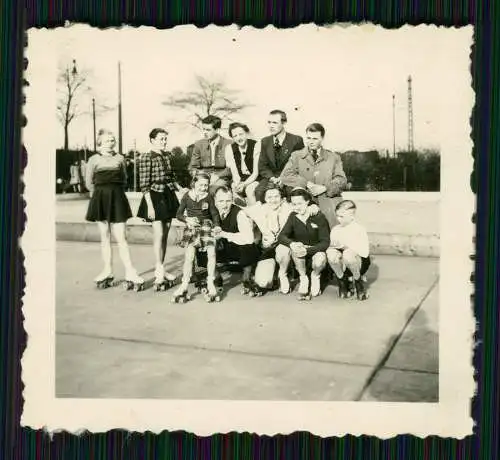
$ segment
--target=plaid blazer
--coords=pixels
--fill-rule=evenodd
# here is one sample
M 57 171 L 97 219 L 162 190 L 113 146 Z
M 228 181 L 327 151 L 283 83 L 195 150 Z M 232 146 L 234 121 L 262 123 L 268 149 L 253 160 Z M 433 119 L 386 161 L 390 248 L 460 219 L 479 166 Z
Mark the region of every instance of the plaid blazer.
M 175 191 L 177 188 L 175 183 L 176 179 L 175 174 L 172 168 L 169 154 L 162 155 L 155 152 L 149 152 L 141 155 L 138 160 L 139 180 L 139 189 L 144 193 L 151 191 L 164 192 L 167 187 Z

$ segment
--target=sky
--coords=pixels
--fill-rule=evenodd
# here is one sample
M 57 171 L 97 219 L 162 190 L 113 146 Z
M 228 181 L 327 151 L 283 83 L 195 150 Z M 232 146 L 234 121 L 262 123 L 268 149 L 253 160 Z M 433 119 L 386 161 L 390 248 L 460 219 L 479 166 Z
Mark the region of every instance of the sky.
M 268 134 L 266 123 L 268 111 L 279 108 L 286 111 L 289 119 L 287 130 L 304 136 L 306 124 L 320 121 L 326 128 L 325 146 L 337 151 L 379 149 L 393 151 L 393 119 L 392 96 L 395 95 L 396 149 L 405 149 L 408 141 L 407 78 L 412 75 L 415 148 L 441 148 L 441 127 L 448 114 L 457 108 L 456 72 L 463 72 L 463 60 L 470 52 L 463 47 L 467 44 L 450 29 L 425 26 L 387 30 L 373 25 L 323 28 L 312 25 L 283 30 L 209 26 L 203 30 L 187 25 L 164 31 L 146 27 L 98 30 L 79 24 L 59 30 L 59 66 L 69 65 L 74 58 L 79 70 L 86 69 L 91 72 L 92 92 L 81 96 L 79 103 L 89 108 L 89 114 L 81 116 L 70 125 L 70 147 L 92 146 L 93 138 L 90 112 L 92 95 L 98 103 L 116 107 L 118 98 L 117 67 L 120 60 L 122 72 L 123 143 L 125 152 L 136 145 L 139 152 L 149 147 L 148 132 L 155 127 L 165 127 L 170 131 L 169 146 L 185 147 L 200 137 L 198 131 L 177 125 L 168 125 L 168 120 L 179 118 L 179 113 L 163 105 L 162 101 L 180 92 L 194 89 L 194 76 L 198 74 L 210 78 L 222 78 L 230 89 L 240 90 L 240 99 L 253 104 L 235 117 L 250 127 L 252 136 L 258 139 Z M 98 115 L 97 126 L 117 131 L 117 110 Z M 61 126 L 59 144 L 63 144 L 63 130 Z

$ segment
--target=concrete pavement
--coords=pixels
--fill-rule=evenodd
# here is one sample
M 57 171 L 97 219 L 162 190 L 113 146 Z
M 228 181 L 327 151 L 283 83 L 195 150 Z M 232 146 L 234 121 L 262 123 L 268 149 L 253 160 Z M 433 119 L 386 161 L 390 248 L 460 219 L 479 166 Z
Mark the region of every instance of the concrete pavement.
M 298 302 L 294 293 L 287 297 L 275 292 L 257 299 L 240 296 L 236 273 L 227 282 L 227 297 L 220 303 L 208 304 L 199 296 L 185 305 L 169 303 L 172 292 L 156 293 L 149 289 L 140 293 L 126 292 L 120 286 L 98 291 L 91 281 L 101 268 L 99 244 L 57 241 L 56 397 L 200 399 L 325 400 L 438 401 L 438 259 L 411 257 L 375 256 L 368 274 L 370 299 L 365 302 L 337 299 L 334 286 L 328 286 L 322 296 L 310 302 Z M 151 247 L 144 245 L 131 245 L 132 259 L 151 287 L 153 275 Z M 170 246 L 167 269 L 179 273 L 183 257 L 182 249 Z M 115 248 L 115 275 L 118 279 L 124 274 Z

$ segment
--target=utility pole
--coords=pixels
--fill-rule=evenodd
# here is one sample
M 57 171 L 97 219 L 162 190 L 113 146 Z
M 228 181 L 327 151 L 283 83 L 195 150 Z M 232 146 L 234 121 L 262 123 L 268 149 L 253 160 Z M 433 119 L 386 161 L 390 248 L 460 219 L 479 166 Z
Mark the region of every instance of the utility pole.
M 414 125 L 413 116 L 412 93 L 412 80 L 411 75 L 408 78 L 408 152 L 414 152 Z
M 93 123 L 93 148 L 95 154 L 97 152 L 96 145 L 96 121 L 95 102 L 95 98 L 92 98 L 92 103 Z
M 134 192 L 138 191 L 137 190 L 137 154 L 136 145 L 136 141 L 134 138 Z
M 397 156 L 396 155 L 396 149 L 395 142 L 396 134 L 395 115 L 395 96 L 393 93 L 392 98 L 392 102 L 393 128 L 393 157 Z
M 119 148 L 119 152 L 122 156 L 123 154 L 123 141 L 122 136 L 123 138 L 122 127 L 122 110 L 121 87 L 121 64 L 122 63 L 118 62 L 118 132 Z

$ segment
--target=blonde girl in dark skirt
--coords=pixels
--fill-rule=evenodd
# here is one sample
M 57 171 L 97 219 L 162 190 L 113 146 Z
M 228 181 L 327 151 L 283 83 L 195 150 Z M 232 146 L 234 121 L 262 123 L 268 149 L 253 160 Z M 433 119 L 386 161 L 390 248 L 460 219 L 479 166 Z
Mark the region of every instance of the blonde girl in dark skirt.
M 105 130 L 100 130 L 97 137 L 98 153 L 89 158 L 86 170 L 86 186 L 91 196 L 86 216 L 86 221 L 97 222 L 101 238 L 101 248 L 104 267 L 102 271 L 94 280 L 99 287 L 108 287 L 114 279 L 112 264 L 111 230 L 118 244 L 120 257 L 125 269 L 125 284 L 128 289 L 132 287 L 136 290 L 141 290 L 145 282 L 138 274 L 131 261 L 129 249 L 125 234 L 126 221 L 132 216 L 131 209 L 125 193 L 127 182 L 126 165 L 124 157 L 114 151 L 116 140 L 112 132 Z
M 178 185 L 171 163 L 170 154 L 166 151 L 168 135 L 167 130 L 156 128 L 150 132 L 149 137 L 152 146 L 151 151 L 140 156 L 138 163 L 139 177 L 139 186 L 143 196 L 136 216 L 152 223 L 153 231 L 153 247 L 155 262 L 155 279 L 154 284 L 155 290 L 163 290 L 172 285 L 176 277 L 172 274 L 165 271 L 164 264 L 166 255 L 167 241 L 172 219 L 176 216 L 179 202 L 175 192 L 182 188 Z

